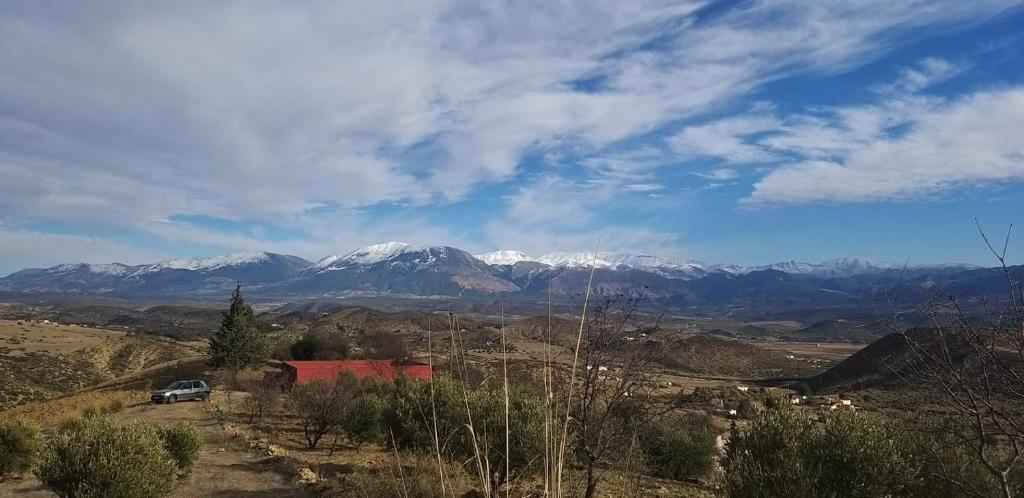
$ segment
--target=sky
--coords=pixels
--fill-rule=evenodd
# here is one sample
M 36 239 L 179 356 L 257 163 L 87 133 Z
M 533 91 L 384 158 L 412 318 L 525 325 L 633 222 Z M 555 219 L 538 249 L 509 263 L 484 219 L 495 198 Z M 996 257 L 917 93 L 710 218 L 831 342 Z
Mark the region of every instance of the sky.
M 385 240 L 458 247 L 477 253 L 512 248 L 532 254 L 600 248 L 717 263 L 752 264 L 851 257 L 883 261 L 993 263 L 974 221 L 999 240 L 1011 224 L 1024 225 L 1024 4 L 1005 0 L 611 1 L 178 2 L 174 3 L 17 1 L 0 2 L 0 273 L 73 261 L 138 263 L 256 249 L 316 259 Z M 1010 263 L 1024 262 L 1024 232 L 1009 242 Z

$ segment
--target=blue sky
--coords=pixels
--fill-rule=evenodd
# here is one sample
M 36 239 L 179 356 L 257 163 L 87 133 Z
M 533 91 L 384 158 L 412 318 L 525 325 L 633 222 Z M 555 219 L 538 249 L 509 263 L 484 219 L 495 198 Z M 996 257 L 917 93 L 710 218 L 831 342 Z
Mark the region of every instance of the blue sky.
M 70 261 L 143 263 L 172 257 L 213 255 L 240 250 L 269 250 L 314 259 L 386 240 L 452 245 L 476 252 L 515 248 L 531 253 L 591 250 L 599 237 L 604 249 L 709 261 L 751 264 L 854 256 L 884 261 L 988 263 L 990 259 L 976 232 L 975 216 L 995 235 L 1024 219 L 1024 6 L 1015 1 L 707 1 L 406 2 L 178 3 L 161 7 L 109 1 L 73 6 L 56 2 L 6 2 L 0 5 L 0 228 L 0 273 Z M 1019 236 L 1010 246 L 1011 262 L 1022 262 L 1024 247 Z

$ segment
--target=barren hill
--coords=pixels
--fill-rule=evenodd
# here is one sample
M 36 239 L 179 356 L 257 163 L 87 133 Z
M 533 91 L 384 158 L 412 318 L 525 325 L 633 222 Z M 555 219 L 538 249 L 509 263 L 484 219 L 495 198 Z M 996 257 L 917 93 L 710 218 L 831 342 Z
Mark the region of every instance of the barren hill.
M 178 359 L 196 357 L 201 353 L 194 347 L 163 338 L 131 335 L 118 331 L 42 322 L 0 320 L 0 409 L 39 399 L 44 399 L 141 371 L 159 364 Z
M 920 366 L 921 358 L 912 349 L 910 341 L 914 341 L 919 346 L 938 352 L 943 346 L 954 363 L 964 363 L 967 357 L 968 346 L 957 341 L 958 336 L 949 333 L 942 337 L 935 328 L 915 328 L 903 333 L 891 333 L 872 343 L 827 371 L 808 380 L 808 384 L 815 390 L 824 392 L 892 386 L 902 384 L 915 368 Z
M 813 368 L 807 363 L 788 358 L 780 352 L 769 350 L 741 341 L 708 335 L 696 335 L 669 341 L 650 341 L 647 346 L 655 348 L 658 361 L 666 367 L 704 375 L 750 378 L 765 378 L 798 376 L 810 374 Z

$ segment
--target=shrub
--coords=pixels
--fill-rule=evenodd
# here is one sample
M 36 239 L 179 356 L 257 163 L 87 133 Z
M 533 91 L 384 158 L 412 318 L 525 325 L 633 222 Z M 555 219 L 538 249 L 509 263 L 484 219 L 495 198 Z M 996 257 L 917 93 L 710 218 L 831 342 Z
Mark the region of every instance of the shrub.
M 643 435 L 642 441 L 647 457 L 647 462 L 654 476 L 678 480 L 697 478 L 703 478 L 709 475 L 714 467 L 717 434 L 710 418 L 705 415 L 687 415 L 672 417 L 651 425 Z
M 23 473 L 30 469 L 34 462 L 40 449 L 41 435 L 38 426 L 20 419 L 0 422 L 0 482 L 10 475 Z
M 188 472 L 197 461 L 203 442 L 202 433 L 194 423 L 186 422 L 167 427 L 159 428 L 159 434 L 163 442 L 164 447 L 176 462 L 178 469 Z
M 727 496 L 734 498 L 777 496 L 796 498 L 827 496 L 864 497 L 890 496 L 921 497 L 942 496 L 933 492 L 936 488 L 930 481 L 936 477 L 923 469 L 921 459 L 913 454 L 915 445 L 900 428 L 890 425 L 871 415 L 851 412 L 834 412 L 825 417 L 818 428 L 805 416 L 790 407 L 783 406 L 762 413 L 754 421 L 749 431 L 732 435 L 723 464 L 725 473 L 724 488 Z
M 492 489 L 498 489 L 500 484 L 537 470 L 540 465 L 537 456 L 543 454 L 543 401 L 539 394 L 519 386 L 510 386 L 509 407 L 511 415 L 509 427 L 509 468 L 512 476 L 505 476 L 505 446 L 504 391 L 487 382 L 468 388 L 449 377 L 438 375 L 432 378 L 434 397 L 432 405 L 430 384 L 417 381 L 398 381 L 385 414 L 386 427 L 393 433 L 399 449 L 431 452 L 435 450 L 433 435 L 435 421 L 445 456 L 473 468 L 477 465 L 477 448 L 483 465 L 491 468 Z M 467 401 L 472 420 L 466 412 Z
M 326 360 L 345 359 L 350 355 L 351 347 L 347 338 L 339 334 L 330 334 L 318 331 L 306 333 L 302 338 L 292 344 L 289 349 L 291 358 L 297 360 Z
M 817 498 L 814 487 L 815 475 L 812 463 L 806 459 L 805 444 L 813 435 L 813 425 L 809 419 L 791 409 L 780 409 L 766 411 L 754 421 L 749 431 L 745 433 L 734 433 L 729 442 L 723 464 L 725 472 L 724 489 L 728 497 L 735 498 L 774 496 L 785 496 L 789 498 Z
M 91 417 L 68 424 L 50 439 L 43 452 L 36 473 L 41 482 L 60 496 L 71 498 L 98 498 L 105 497 L 142 498 L 166 495 L 171 489 L 176 471 L 175 461 L 165 448 L 159 434 L 153 426 L 139 422 L 117 423 L 101 417 Z
M 248 423 L 258 426 L 262 424 L 264 417 L 269 413 L 273 411 L 279 400 L 279 384 L 275 381 L 273 377 L 267 376 L 261 380 L 250 382 L 246 387 L 248 394 L 243 401 L 243 409 L 248 417 Z
M 229 411 L 219 404 L 213 405 L 213 412 L 215 420 L 217 424 L 220 429 L 225 429 L 230 419 L 230 415 Z
M 292 389 L 289 395 L 289 405 L 298 418 L 309 449 L 315 449 L 318 445 L 323 436 L 337 429 L 345 419 L 359 386 L 358 381 L 351 372 L 343 372 L 332 387 L 320 380 L 299 384 Z
M 357 396 L 342 423 L 343 428 L 352 442 L 357 445 L 367 442 L 379 442 L 383 440 L 384 431 L 384 412 L 386 404 L 385 399 L 375 392 L 362 392 Z
M 875 497 L 880 496 L 907 496 L 907 488 L 914 479 L 915 470 L 909 458 L 909 448 L 900 436 L 874 416 L 846 411 L 837 411 L 825 417 L 823 427 L 809 443 L 807 459 L 814 464 L 819 477 L 817 493 L 821 496 Z
M 755 406 L 752 401 L 748 398 L 744 398 L 739 401 L 737 408 L 737 415 L 744 419 L 753 419 L 757 415 L 757 411 Z

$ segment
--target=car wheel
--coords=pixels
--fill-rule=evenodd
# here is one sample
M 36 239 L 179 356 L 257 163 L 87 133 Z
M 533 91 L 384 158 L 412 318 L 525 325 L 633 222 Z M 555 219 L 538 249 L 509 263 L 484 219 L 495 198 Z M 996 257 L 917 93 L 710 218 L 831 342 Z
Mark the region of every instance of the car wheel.
M 167 403 L 174 403 L 177 401 L 177 397 L 176 395 L 172 395 L 168 398 Z

